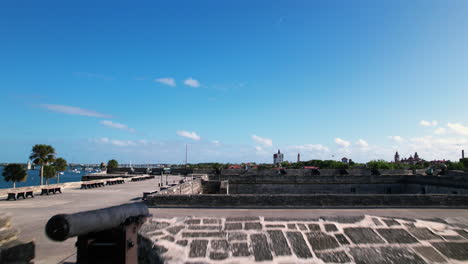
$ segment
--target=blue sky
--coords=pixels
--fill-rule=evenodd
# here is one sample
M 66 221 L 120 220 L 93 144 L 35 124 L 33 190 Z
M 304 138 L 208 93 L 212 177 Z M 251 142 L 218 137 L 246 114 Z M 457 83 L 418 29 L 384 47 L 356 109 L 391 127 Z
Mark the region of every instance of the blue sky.
M 99 162 L 114 158 L 122 162 L 147 163 L 182 163 L 185 158 L 185 144 L 189 144 L 189 162 L 241 162 L 246 161 L 271 162 L 273 152 L 280 148 L 289 160 L 295 160 L 298 152 L 306 159 L 338 159 L 344 156 L 359 161 L 382 158 L 390 161 L 396 149 L 403 157 L 417 152 L 425 159 L 458 159 L 462 148 L 468 149 L 468 117 L 465 112 L 468 95 L 468 1 L 431 1 L 163 1 L 81 1 L 77 2 L 65 1 L 1 1 L 0 6 L 0 110 L 2 122 L 0 133 L 0 162 L 25 162 L 34 143 L 52 144 L 60 155 L 73 162 Z

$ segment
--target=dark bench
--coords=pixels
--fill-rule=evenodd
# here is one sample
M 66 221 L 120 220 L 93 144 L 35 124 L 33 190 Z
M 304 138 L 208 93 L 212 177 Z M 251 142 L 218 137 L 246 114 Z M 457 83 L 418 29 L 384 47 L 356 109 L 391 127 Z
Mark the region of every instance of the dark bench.
M 122 179 L 110 179 L 112 180 L 107 180 L 106 183 L 108 185 L 122 184 L 126 182 Z
M 26 190 L 24 191 L 16 191 L 8 192 L 7 200 L 12 200 L 10 199 L 16 200 L 20 198 L 26 199 L 29 196 L 33 198 L 34 198 L 33 190 Z
M 45 187 L 41 188 L 41 194 L 39 195 L 46 195 L 53 194 L 62 193 L 61 188 L 62 187 L 51 186 L 53 187 Z M 33 194 L 31 192 L 31 194 L 33 198 Z
M 83 182 L 81 186 L 81 189 L 87 189 L 100 187 L 104 187 L 105 185 L 103 181 L 89 181 L 87 182 Z

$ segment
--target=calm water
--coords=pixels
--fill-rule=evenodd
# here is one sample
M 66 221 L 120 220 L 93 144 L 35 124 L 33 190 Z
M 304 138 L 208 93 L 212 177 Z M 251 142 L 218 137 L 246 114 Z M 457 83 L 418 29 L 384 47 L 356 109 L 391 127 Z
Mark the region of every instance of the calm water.
M 40 184 L 39 169 L 35 170 L 28 170 L 28 176 L 26 181 L 24 182 L 18 182 L 16 183 L 16 187 L 24 187 L 38 185 Z M 77 173 L 71 172 L 67 170 L 63 175 L 60 175 L 60 183 L 69 182 L 73 182 L 80 181 L 82 176 L 89 173 L 83 171 L 79 173 Z M 2 175 L 3 171 L 3 166 L 0 166 L 0 189 L 7 188 L 12 188 L 13 185 L 12 182 L 8 182 L 4 181 L 4 179 Z M 49 180 L 49 184 L 52 184 L 57 183 L 57 178 L 53 178 Z M 44 182 L 45 184 L 45 180 L 44 178 Z

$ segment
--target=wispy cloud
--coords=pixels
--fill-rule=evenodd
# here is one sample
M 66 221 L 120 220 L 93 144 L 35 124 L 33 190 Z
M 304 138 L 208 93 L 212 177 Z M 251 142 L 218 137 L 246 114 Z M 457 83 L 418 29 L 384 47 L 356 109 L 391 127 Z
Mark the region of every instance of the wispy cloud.
M 389 136 L 389 139 L 395 142 L 399 143 L 404 141 L 404 139 L 400 136 Z
M 210 142 L 214 143 L 212 144 L 219 145 L 220 143 L 220 141 L 216 140 L 214 140 Z
M 319 151 L 328 152 L 329 150 L 329 148 L 323 145 L 319 144 L 303 144 L 305 145 L 294 146 L 290 147 L 293 149 L 303 151 Z
M 272 140 L 268 138 L 264 138 L 256 135 L 255 134 L 251 136 L 254 141 L 259 144 L 261 144 L 268 147 L 272 146 Z
M 132 128 L 129 128 L 127 125 L 115 122 L 108 120 L 102 120 L 100 123 L 105 126 L 122 130 L 128 131 L 133 133 L 137 131 L 136 130 Z
M 341 147 L 345 148 L 350 146 L 350 142 L 342 139 L 340 138 L 335 138 L 335 140 L 334 140 L 337 145 Z
M 84 116 L 95 117 L 112 118 L 112 116 L 110 115 L 104 114 L 94 111 L 72 106 L 61 105 L 49 104 L 41 104 L 40 106 L 43 108 L 48 109 L 46 110 L 62 113 L 72 115 L 79 115 Z
M 195 132 L 191 132 L 183 130 L 179 130 L 181 131 L 177 131 L 177 135 L 188 138 L 195 140 L 197 140 L 197 141 L 201 139 L 201 137 Z
M 184 82 L 184 84 L 191 87 L 195 87 L 196 88 L 200 86 L 200 85 L 199 81 L 190 77 L 191 78 L 186 79 Z
M 362 139 L 359 139 L 356 143 L 356 145 L 360 147 L 361 148 L 368 148 L 369 146 L 368 142 Z
M 112 80 L 115 78 L 104 75 L 94 73 L 86 72 L 74 72 L 73 74 L 78 77 L 87 78 L 92 78 L 106 80 Z
M 175 87 L 176 85 L 176 83 L 174 79 L 172 78 L 158 78 L 153 81 L 164 84 L 170 86 Z
M 437 126 L 438 122 L 435 120 L 431 121 L 421 120 L 420 123 L 421 126 L 427 126 L 425 127 L 433 126 Z
M 465 126 L 460 123 L 448 123 L 447 126 L 450 130 L 456 134 L 462 135 L 464 136 L 468 136 L 468 127 Z
M 446 128 L 442 127 L 438 127 L 440 128 L 435 129 L 434 133 L 437 135 L 441 135 L 446 133 Z

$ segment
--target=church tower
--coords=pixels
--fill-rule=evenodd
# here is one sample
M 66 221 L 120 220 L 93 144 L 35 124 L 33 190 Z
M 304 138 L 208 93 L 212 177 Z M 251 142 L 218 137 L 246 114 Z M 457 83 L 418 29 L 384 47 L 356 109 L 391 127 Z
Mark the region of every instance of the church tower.
M 297 158 L 297 163 L 301 162 L 300 161 L 300 153 L 298 153 Z
M 400 157 L 398 153 L 398 151 L 397 151 L 394 157 L 394 162 L 397 163 L 400 161 Z

